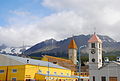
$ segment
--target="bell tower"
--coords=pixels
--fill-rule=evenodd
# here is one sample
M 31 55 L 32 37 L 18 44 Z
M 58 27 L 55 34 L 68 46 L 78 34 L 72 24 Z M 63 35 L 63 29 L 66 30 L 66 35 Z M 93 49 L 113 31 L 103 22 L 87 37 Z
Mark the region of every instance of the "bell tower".
M 88 40 L 89 52 L 89 68 L 90 70 L 94 69 L 94 70 L 99 68 L 102 67 L 102 42 L 96 34 L 94 33 L 90 39 Z
M 76 64 L 77 64 L 77 46 L 73 38 L 70 42 L 69 46 L 68 47 L 68 54 L 70 61 L 71 59 L 73 63 Z

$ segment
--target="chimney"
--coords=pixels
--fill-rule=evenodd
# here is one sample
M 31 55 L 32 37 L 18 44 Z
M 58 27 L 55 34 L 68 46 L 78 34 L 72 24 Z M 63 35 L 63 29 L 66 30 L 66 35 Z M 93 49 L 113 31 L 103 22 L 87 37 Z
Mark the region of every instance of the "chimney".
M 118 57 L 116 58 L 117 62 L 120 62 L 120 57 Z
M 29 60 L 27 60 L 27 63 L 29 63 Z
M 109 62 L 109 58 L 107 57 L 105 57 L 104 60 L 105 63 L 108 63 Z

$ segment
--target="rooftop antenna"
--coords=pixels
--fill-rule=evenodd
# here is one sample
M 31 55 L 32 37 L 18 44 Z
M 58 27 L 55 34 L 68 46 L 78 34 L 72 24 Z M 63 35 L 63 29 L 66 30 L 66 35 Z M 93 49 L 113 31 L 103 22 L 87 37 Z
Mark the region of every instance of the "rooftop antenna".
M 94 27 L 94 34 L 96 34 L 96 27 Z
M 72 40 L 74 40 L 74 34 L 72 34 Z
M 23 45 L 22 50 L 23 48 L 22 52 L 24 55 L 25 44 L 24 46 L 24 42 L 23 40 Z
M 24 48 L 24 40 L 23 42 L 23 50 Z

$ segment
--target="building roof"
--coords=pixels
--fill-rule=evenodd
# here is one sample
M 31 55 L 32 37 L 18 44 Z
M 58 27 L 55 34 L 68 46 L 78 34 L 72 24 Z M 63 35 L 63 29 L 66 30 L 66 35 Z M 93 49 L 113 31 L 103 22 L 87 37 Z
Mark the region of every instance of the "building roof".
M 50 76 L 53 76 L 62 77 L 75 78 L 80 78 L 78 77 L 83 78 L 90 78 L 88 77 L 76 76 L 70 76 L 58 75 L 49 75 Z M 49 76 L 47 75 L 49 74 L 47 74 L 37 73 L 37 74 L 45 76 Z
M 71 40 L 69 45 L 68 48 L 72 48 L 77 49 L 77 46 L 74 40 Z
M 53 62 L 51 63 L 57 62 L 55 63 L 61 66 L 72 70 L 72 71 L 76 71 L 77 69 L 76 70 L 76 65 L 70 60 L 60 58 L 46 55 L 42 58 L 47 58 L 49 62 Z
M 113 61 L 109 61 L 111 62 L 104 64 L 101 68 L 100 66 L 99 70 L 104 68 L 108 66 L 108 65 L 113 64 L 120 66 L 120 62 Z M 113 66 L 114 65 L 112 65 L 112 66 Z M 110 67 L 111 66 L 109 66 L 109 67 Z
M 77 78 L 77 76 L 71 76 L 59 75 L 52 75 L 50 73 L 49 76 L 53 76 L 62 77 L 74 78 Z M 40 75 L 47 76 L 48 76 L 48 74 L 37 73 Z
M 87 41 L 90 43 L 98 42 L 102 43 L 101 39 L 95 34 L 91 35 L 93 36 Z
M 8 60 L 9 63 L 6 64 L 6 66 L 9 66 L 9 65 L 25 65 L 25 64 L 31 64 L 31 65 L 47 66 L 47 67 L 49 66 L 49 67 L 60 68 L 60 69 L 68 69 L 61 66 L 52 63 L 51 62 L 41 61 L 41 60 L 35 60 L 35 59 L 31 59 L 31 58 L 22 58 L 22 57 L 18 57 L 18 56 L 4 55 L 4 54 L 0 54 L 0 57 L 4 56 L 3 57 L 7 57 L 3 59 Z M 15 61 L 17 61 L 17 63 L 14 63 Z M 3 66 L 0 64 L 0 66 Z M 1 59 L 0 59 L 1 62 Z M 3 60 L 2 61 L 3 61 Z M 5 63 L 4 63 L 5 64 Z M 5 66 L 5 65 L 4 66 Z

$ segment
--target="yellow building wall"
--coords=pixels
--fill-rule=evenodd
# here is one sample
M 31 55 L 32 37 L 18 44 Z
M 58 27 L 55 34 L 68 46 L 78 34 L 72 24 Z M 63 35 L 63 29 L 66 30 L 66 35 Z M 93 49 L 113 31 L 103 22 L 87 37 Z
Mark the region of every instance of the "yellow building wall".
M 6 73 L 7 75 L 7 80 L 12 80 L 12 78 L 16 78 L 17 81 L 19 80 L 23 81 L 27 79 L 38 79 L 43 80 L 48 76 L 41 76 L 38 74 L 37 76 L 38 70 L 39 70 L 43 71 L 40 73 L 45 74 L 47 74 L 48 69 L 50 71 L 50 75 L 59 75 L 68 76 L 68 73 L 70 77 L 71 75 L 71 70 L 65 69 L 56 68 L 50 67 L 49 68 L 45 66 L 32 65 L 26 64 L 28 65 L 23 65 L 9 66 L 0 66 L 0 70 L 4 70 L 4 73 L 0 73 L 0 80 L 5 81 L 6 79 Z M 15 69 L 18 71 L 14 73 L 13 74 L 12 70 Z M 56 77 L 59 79 L 65 79 L 65 77 Z M 56 74 L 53 73 L 56 72 Z M 62 73 L 64 74 L 61 74 Z M 39 76 L 41 77 L 38 77 Z
M 40 60 L 44 61 L 48 61 L 48 57 L 47 59 L 45 56 Z
M 23 81 L 24 80 L 25 70 L 25 65 L 17 65 L 15 66 L 8 66 L 8 76 L 7 80 L 12 80 L 12 78 L 16 78 L 16 80 L 22 80 Z M 17 72 L 13 73 L 15 72 L 12 72 L 13 69 L 17 69 Z
M 38 71 L 38 66 L 34 65 L 25 65 L 25 79 L 34 79 L 35 77 L 35 73 L 39 72 Z
M 38 81 L 38 80 L 41 81 L 45 81 L 45 76 L 37 74 L 35 74 L 35 79 Z
M 64 77 L 52 76 L 47 77 L 49 76 L 39 75 L 41 74 L 36 74 L 35 77 L 37 81 L 76 81 L 77 79 L 78 78 L 74 78 Z
M 4 70 L 4 73 L 0 73 L 0 81 L 5 81 L 6 80 L 6 76 L 7 66 L 0 66 L 0 70 Z
M 38 69 L 39 70 L 43 71 L 40 73 L 45 74 L 47 74 L 48 68 L 50 72 L 50 75 L 54 75 L 54 73 L 55 71 L 57 75 L 61 75 L 62 72 L 64 76 L 69 76 L 67 74 L 71 75 L 71 70 L 62 69 L 49 67 L 50 68 L 47 67 L 34 65 L 26 65 L 25 68 L 26 69 L 25 72 L 25 79 L 34 79 L 35 78 L 35 74 L 38 73 Z

